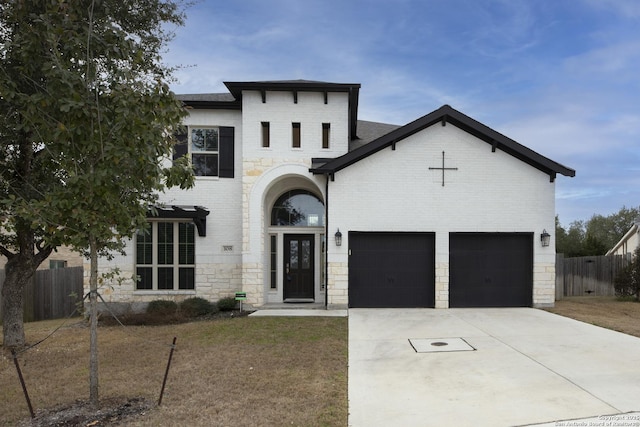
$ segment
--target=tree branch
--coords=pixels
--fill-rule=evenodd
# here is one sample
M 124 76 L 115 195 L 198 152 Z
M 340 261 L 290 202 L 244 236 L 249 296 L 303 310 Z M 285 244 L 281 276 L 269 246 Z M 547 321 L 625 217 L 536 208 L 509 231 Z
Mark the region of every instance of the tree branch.
M 4 246 L 0 245 L 0 254 L 4 255 L 7 259 L 10 259 L 14 257 L 16 255 L 10 251 L 6 248 Z
M 43 261 L 49 257 L 52 252 L 54 248 L 52 246 L 46 245 L 43 247 L 40 245 L 41 241 L 35 244 L 38 250 L 34 257 L 34 260 L 36 264 L 36 266 L 39 266 Z

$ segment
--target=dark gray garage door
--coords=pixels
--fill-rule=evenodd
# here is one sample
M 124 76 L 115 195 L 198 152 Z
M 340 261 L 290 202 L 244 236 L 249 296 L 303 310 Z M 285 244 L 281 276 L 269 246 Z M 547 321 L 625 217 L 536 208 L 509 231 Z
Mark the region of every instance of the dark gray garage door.
M 533 275 L 533 233 L 450 233 L 450 307 L 519 307 L 532 305 Z
M 435 296 L 435 233 L 349 232 L 349 306 L 362 308 L 367 307 L 433 307 Z

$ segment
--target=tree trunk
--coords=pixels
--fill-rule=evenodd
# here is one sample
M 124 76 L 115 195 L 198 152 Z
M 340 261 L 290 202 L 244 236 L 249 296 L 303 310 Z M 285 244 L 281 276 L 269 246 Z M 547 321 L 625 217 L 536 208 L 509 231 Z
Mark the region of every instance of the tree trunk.
M 18 227 L 16 231 L 16 239 L 19 245 L 19 251 L 12 255 L 4 251 L 2 252 L 8 256 L 8 260 L 5 266 L 5 279 L 2 290 L 3 344 L 5 348 L 18 348 L 25 346 L 24 321 L 24 291 L 39 265 L 50 255 L 52 248 L 48 247 L 41 249 L 37 254 L 34 250 L 34 236 L 28 227 Z
M 97 319 L 97 305 L 98 301 L 97 292 L 97 285 L 98 263 L 96 239 L 92 235 L 89 240 L 90 246 L 90 368 L 90 404 L 95 407 L 98 405 L 99 398 L 98 375 L 98 364 Z
M 5 267 L 6 277 L 2 289 L 3 336 L 3 346 L 6 348 L 18 348 L 25 346 L 25 339 L 23 319 L 24 305 L 24 290 L 34 272 L 20 260 L 18 256 L 14 256 L 7 263 Z

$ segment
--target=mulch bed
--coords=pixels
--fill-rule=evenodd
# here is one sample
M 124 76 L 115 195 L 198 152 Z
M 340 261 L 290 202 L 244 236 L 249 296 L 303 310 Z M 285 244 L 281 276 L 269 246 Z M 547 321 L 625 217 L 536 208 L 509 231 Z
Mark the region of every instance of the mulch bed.
M 128 326 L 142 325 L 151 326 L 158 325 L 177 324 L 196 321 L 208 321 L 220 319 L 235 318 L 249 316 L 253 311 L 244 310 L 241 312 L 238 310 L 233 310 L 229 311 L 220 311 L 201 316 L 195 317 L 186 316 L 179 312 L 167 314 L 155 313 L 129 313 L 118 316 L 117 319 L 108 314 L 102 314 L 99 318 L 99 326 L 115 326 L 121 324 Z

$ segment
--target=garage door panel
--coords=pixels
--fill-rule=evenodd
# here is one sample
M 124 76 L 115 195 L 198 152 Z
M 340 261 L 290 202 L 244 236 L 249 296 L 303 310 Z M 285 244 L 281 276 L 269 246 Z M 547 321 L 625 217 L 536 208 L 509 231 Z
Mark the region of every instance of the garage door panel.
M 532 306 L 533 272 L 533 233 L 451 233 L 450 238 L 450 307 L 499 307 Z
M 389 233 L 367 232 L 349 232 L 350 255 L 349 260 L 349 307 L 432 307 L 434 303 L 435 259 L 435 238 L 433 233 Z

